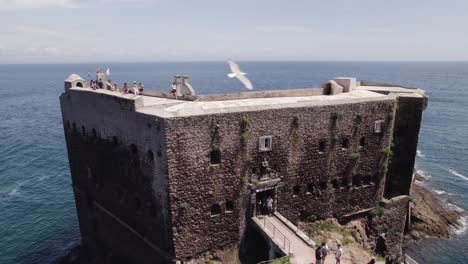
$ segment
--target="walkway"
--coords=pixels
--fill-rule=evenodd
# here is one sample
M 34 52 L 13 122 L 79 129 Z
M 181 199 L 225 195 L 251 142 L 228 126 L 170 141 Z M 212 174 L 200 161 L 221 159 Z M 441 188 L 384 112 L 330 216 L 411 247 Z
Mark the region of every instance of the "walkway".
M 315 255 L 313 247 L 307 243 L 298 235 L 290 228 L 276 216 L 260 216 L 258 217 L 254 217 L 253 220 L 270 238 L 284 253 L 288 252 L 292 254 L 292 258 L 290 260 L 290 264 L 306 264 L 315 263 L 314 258 Z

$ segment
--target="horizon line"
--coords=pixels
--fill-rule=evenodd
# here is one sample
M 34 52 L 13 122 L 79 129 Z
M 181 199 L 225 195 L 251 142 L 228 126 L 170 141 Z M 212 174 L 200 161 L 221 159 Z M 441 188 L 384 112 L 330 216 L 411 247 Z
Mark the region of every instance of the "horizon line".
M 278 62 L 285 63 L 283 62 L 296 63 L 468 63 L 468 60 L 237 60 L 235 61 L 248 62 Z M 105 64 L 109 63 L 116 64 L 141 64 L 164 63 L 202 63 L 225 62 L 228 60 L 165 60 L 163 61 L 103 61 L 99 62 L 95 61 L 83 62 L 29 62 L 7 63 L 0 63 L 0 65 L 64 65 L 97 64 Z

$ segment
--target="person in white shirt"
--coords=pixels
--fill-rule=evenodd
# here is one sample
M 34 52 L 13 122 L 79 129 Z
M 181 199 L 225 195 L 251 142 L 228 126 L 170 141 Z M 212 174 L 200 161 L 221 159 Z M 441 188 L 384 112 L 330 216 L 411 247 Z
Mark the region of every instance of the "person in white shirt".
M 270 215 L 271 215 L 273 211 L 273 199 L 269 196 L 267 199 L 266 203 L 269 216 Z
M 338 243 L 337 245 L 337 249 L 335 253 L 336 263 L 336 264 L 340 264 L 340 262 L 343 252 L 343 248 L 342 250 L 341 244 Z

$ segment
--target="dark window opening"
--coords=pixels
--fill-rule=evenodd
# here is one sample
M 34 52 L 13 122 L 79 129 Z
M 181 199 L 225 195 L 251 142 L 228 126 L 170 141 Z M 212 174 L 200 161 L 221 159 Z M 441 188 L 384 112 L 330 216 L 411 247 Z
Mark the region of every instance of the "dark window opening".
M 221 206 L 217 203 L 216 203 L 212 205 L 211 208 L 211 216 L 213 216 L 220 215 L 221 213 Z
M 323 94 L 326 95 L 331 95 L 332 93 L 332 87 L 330 83 L 326 83 L 328 84 L 325 84 L 325 89 L 324 87 Z
M 349 181 L 348 183 L 348 178 L 344 178 L 343 180 L 342 178 L 341 185 L 343 187 L 348 187 Z
M 366 144 L 366 138 L 365 137 L 361 137 L 360 142 L 360 147 L 364 147 Z
M 312 193 L 314 192 L 316 187 L 315 186 L 313 183 L 309 183 L 307 186 L 307 193 Z
M 160 150 L 157 151 L 157 156 L 160 157 L 161 157 L 162 154 Z
M 333 179 L 335 180 L 332 180 L 332 185 L 334 189 L 339 189 L 339 183 L 337 179 Z
M 355 175 L 354 174 L 352 181 L 352 185 L 355 186 L 361 186 L 362 184 L 362 176 L 359 174 Z
M 342 144 L 342 148 L 349 148 L 349 140 L 347 138 L 343 138 L 341 144 Z
M 83 84 L 81 82 L 77 82 L 76 85 L 78 87 L 83 88 Z
M 152 151 L 150 150 L 147 151 L 147 156 L 148 160 L 153 161 L 154 159 L 154 155 Z
M 320 184 L 320 189 L 322 190 L 326 190 L 328 186 L 328 185 L 326 181 L 322 182 Z
M 130 147 L 132 154 L 136 154 L 137 152 L 137 146 L 135 144 L 131 144 Z
M 92 131 L 92 135 L 95 139 L 97 136 L 97 134 L 95 129 L 93 127 Z
M 357 115 L 356 118 L 356 124 L 361 124 L 362 120 L 362 116 L 361 115 Z
M 211 165 L 216 165 L 220 164 L 221 160 L 221 152 L 217 149 L 213 150 L 212 149 L 210 156 L 210 161 Z
M 299 185 L 297 185 L 293 187 L 293 194 L 294 196 L 298 196 L 300 193 L 301 189 Z
M 372 181 L 372 177 L 369 175 L 367 175 L 362 178 L 362 183 L 365 185 L 370 185 Z
M 226 208 L 226 212 L 230 212 L 234 211 L 234 203 L 231 201 L 226 201 L 226 205 L 225 203 Z
M 319 146 L 319 152 L 323 152 L 321 153 L 325 152 L 326 148 L 326 141 L 324 140 L 322 141 L 320 141 Z

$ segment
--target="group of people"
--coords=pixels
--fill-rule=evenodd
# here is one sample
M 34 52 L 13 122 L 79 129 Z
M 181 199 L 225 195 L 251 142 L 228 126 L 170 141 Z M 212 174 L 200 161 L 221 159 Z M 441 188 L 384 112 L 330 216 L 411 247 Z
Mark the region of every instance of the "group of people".
M 273 198 L 270 196 L 269 196 L 265 199 L 258 199 L 257 204 L 257 212 L 259 212 L 261 214 L 266 214 L 271 215 L 273 212 Z
M 126 93 L 132 93 L 133 91 L 133 94 L 138 95 L 142 92 L 144 91 L 144 85 L 141 83 L 137 84 L 137 83 L 135 80 L 132 87 L 132 89 L 130 89 L 127 83 L 124 83 L 124 85 L 122 89 L 121 88 L 121 92 L 125 94 Z
M 112 82 L 112 80 L 108 79 L 105 84 L 101 81 L 97 80 L 91 80 L 89 85 L 89 89 L 90 88 L 94 90 L 99 89 L 104 89 L 114 91 L 121 92 L 124 94 L 132 93 L 136 95 L 138 95 L 142 92 L 144 91 L 144 84 L 140 83 L 134 82 L 132 88 L 129 87 L 127 83 L 124 83 L 123 87 L 119 88 L 117 84 Z
M 318 246 L 315 251 L 316 264 L 324 264 L 325 262 L 326 257 L 330 254 L 330 251 L 327 244 L 324 242 L 322 242 L 321 245 Z M 342 254 L 343 256 L 343 250 L 341 244 L 338 243 L 337 246 L 335 253 L 336 264 L 339 264 L 341 260 Z
M 326 257 L 330 254 L 330 250 L 325 242 L 323 242 L 316 248 L 315 252 L 315 256 L 316 260 L 315 264 L 325 264 Z M 341 263 L 341 259 L 343 255 L 344 251 L 340 243 L 337 243 L 337 248 L 335 252 L 335 256 L 336 264 L 340 264 Z M 375 264 L 376 262 L 374 258 L 373 258 L 366 264 Z M 391 263 L 389 260 L 388 255 L 385 259 L 385 263 Z

